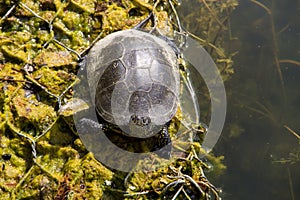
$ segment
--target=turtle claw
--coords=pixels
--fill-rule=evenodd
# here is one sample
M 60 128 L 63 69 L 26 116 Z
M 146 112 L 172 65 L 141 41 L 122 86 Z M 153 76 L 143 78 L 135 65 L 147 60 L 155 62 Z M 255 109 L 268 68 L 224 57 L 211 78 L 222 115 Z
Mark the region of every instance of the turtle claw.
M 162 130 L 159 134 L 157 138 L 156 145 L 153 147 L 152 152 L 155 151 L 156 154 L 163 158 L 168 159 L 171 157 L 172 143 L 168 130 L 168 126 L 166 125 L 165 125 Z

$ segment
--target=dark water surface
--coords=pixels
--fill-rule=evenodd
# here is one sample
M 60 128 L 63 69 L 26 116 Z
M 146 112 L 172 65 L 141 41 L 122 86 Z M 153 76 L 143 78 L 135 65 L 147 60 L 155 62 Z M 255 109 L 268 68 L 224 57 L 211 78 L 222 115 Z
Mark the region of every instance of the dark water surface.
M 228 41 L 234 50 L 240 51 L 234 58 L 234 66 L 235 72 L 230 81 L 226 82 L 226 86 L 228 101 L 228 106 L 226 122 L 222 135 L 214 150 L 215 155 L 224 155 L 227 169 L 221 177 L 211 177 L 212 182 L 223 189 L 222 198 L 232 200 L 251 199 L 289 199 L 293 200 L 300 199 L 300 140 L 283 126 L 288 126 L 299 134 L 300 130 L 300 9 L 300 0 L 278 0 L 260 1 L 269 9 L 271 15 L 268 14 L 266 9 L 248 0 L 241 0 L 231 19 L 231 34 L 238 39 Z

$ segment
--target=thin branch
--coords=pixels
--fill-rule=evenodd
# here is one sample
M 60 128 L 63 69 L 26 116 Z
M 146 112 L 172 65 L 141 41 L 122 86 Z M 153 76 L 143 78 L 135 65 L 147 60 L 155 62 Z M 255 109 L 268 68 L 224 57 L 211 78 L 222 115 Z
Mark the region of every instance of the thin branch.
M 209 6 L 206 1 L 207 0 L 202 0 L 203 3 L 207 9 L 212 15 L 216 21 L 220 26 L 224 28 L 224 24 L 219 20 L 217 15 L 216 14 Z
M 279 50 L 277 40 L 277 36 L 275 28 L 275 24 L 272 12 L 272 10 L 262 3 L 255 0 L 252 0 L 250 1 L 257 5 L 263 9 L 268 13 L 270 20 L 271 29 L 273 45 L 273 52 L 274 60 L 277 71 L 279 77 L 281 89 L 281 92 L 283 96 L 283 107 L 281 111 L 281 113 L 283 112 L 285 107 L 286 107 L 286 103 L 287 99 L 286 96 L 284 83 L 283 76 L 281 69 L 279 60 L 278 56 Z
M 128 197 L 131 196 L 142 195 L 147 194 L 150 192 L 148 191 L 141 191 L 143 192 L 138 192 L 132 193 L 128 194 L 130 193 L 126 194 L 123 195 Z
M 300 62 L 298 61 L 287 59 L 282 59 L 284 60 L 279 60 L 279 63 L 287 63 L 296 65 L 300 67 Z
M 205 193 L 201 188 L 197 182 L 191 177 L 189 175 L 183 174 L 184 177 L 188 179 L 191 183 L 193 183 L 196 188 L 197 188 L 201 195 L 204 195 Z
M 300 135 L 298 134 L 286 125 L 283 126 L 290 132 L 298 139 L 300 140 Z
M 66 45 L 54 38 L 53 39 L 54 43 L 55 42 L 64 48 L 73 53 L 79 58 L 77 59 L 81 59 L 81 55 L 79 53 L 72 49 L 66 46 Z
M 270 16 L 272 14 L 270 9 L 262 3 L 255 0 L 252 0 L 250 1 L 264 9 Z
M 183 187 L 182 191 L 188 200 L 192 200 L 184 189 Z
M 20 2 L 20 4 L 19 2 L 20 6 L 24 8 L 30 12 L 36 17 L 44 21 L 49 24 L 51 23 L 47 20 L 43 18 L 36 13 L 26 5 L 24 3 Z
M 295 200 L 295 196 L 293 186 L 292 178 L 291 173 L 289 168 L 288 166 L 287 170 L 289 182 L 291 197 L 292 200 Z
M 0 22 L 0 24 L 6 19 L 15 8 L 17 4 L 14 4 L 6 13 L 1 19 Z
M 176 200 L 176 199 L 180 193 L 183 189 L 183 186 L 185 185 L 182 185 L 175 194 L 172 199 L 172 200 Z

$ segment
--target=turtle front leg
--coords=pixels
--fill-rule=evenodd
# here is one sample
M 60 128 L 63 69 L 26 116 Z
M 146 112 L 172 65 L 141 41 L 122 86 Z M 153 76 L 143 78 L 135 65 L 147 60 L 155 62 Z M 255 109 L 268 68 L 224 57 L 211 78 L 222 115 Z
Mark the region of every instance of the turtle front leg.
M 169 159 L 171 155 L 172 145 L 172 143 L 168 130 L 169 123 L 163 127 L 161 131 L 158 135 L 157 139 L 153 148 L 152 151 L 156 151 L 155 153 L 161 157 L 167 159 Z M 164 147 L 166 148 L 163 148 Z

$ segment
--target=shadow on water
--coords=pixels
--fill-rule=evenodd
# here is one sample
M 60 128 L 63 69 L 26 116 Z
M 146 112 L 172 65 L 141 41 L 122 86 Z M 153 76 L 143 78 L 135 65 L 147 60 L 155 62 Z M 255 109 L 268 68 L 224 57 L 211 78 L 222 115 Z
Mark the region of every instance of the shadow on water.
M 238 55 L 234 57 L 234 66 L 235 72 L 230 81 L 226 82 L 228 102 L 227 120 L 221 138 L 215 148 L 213 153 L 225 156 L 226 172 L 221 177 L 212 177 L 215 184 L 221 186 L 223 190 L 223 199 L 237 200 L 244 199 L 300 199 L 300 140 L 295 133 L 300 133 L 300 20 L 300 0 L 277 1 L 273 0 L 255 1 L 241 0 L 231 19 L 231 35 L 237 39 L 229 41 L 232 51 L 238 50 Z

